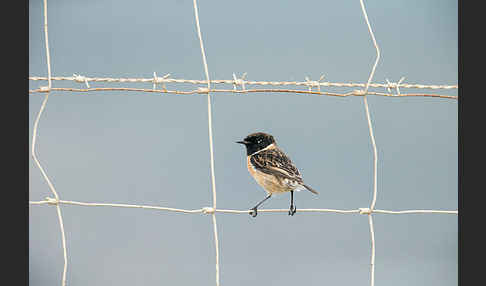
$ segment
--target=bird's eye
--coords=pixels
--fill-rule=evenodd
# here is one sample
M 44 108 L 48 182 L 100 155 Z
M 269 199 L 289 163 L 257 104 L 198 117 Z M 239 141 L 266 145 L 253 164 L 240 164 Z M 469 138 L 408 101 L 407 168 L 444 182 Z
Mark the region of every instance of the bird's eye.
M 258 144 L 262 143 L 262 139 L 258 139 L 257 142 Z

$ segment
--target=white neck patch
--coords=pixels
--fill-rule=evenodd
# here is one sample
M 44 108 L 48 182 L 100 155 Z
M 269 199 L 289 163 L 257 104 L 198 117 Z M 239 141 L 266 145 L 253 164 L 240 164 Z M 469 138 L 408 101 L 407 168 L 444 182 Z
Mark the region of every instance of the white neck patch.
M 276 147 L 275 143 L 273 143 L 264 148 L 256 152 L 255 152 L 252 154 L 250 155 L 254 155 L 263 151 L 270 149 L 276 148 Z

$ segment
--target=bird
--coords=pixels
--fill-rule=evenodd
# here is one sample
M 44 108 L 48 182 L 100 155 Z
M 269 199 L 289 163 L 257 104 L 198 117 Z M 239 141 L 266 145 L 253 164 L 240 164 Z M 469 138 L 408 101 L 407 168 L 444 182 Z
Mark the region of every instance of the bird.
M 248 135 L 241 141 L 235 141 L 239 144 L 243 144 L 246 148 L 247 158 L 247 167 L 250 174 L 255 180 L 266 192 L 267 196 L 250 210 L 249 214 L 253 217 L 257 217 L 257 208 L 274 194 L 290 192 L 290 208 L 288 214 L 291 216 L 295 215 L 296 209 L 293 198 L 294 191 L 307 190 L 317 195 L 318 192 L 304 183 L 302 176 L 297 168 L 292 162 L 290 158 L 278 147 L 276 141 L 272 135 L 262 132 L 256 132 Z

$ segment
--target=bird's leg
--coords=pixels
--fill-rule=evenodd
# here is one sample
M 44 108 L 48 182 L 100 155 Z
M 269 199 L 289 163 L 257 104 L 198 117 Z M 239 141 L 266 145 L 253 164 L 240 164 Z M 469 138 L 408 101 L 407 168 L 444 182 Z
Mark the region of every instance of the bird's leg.
M 293 216 L 295 214 L 296 210 L 296 206 L 294 205 L 293 198 L 293 191 L 289 191 L 291 192 L 291 200 L 290 209 L 288 214 L 291 216 Z
M 256 217 L 257 215 L 257 210 L 258 206 L 259 206 L 265 201 L 270 198 L 272 194 L 268 194 L 268 196 L 266 197 L 255 206 L 253 207 L 249 213 L 252 217 Z

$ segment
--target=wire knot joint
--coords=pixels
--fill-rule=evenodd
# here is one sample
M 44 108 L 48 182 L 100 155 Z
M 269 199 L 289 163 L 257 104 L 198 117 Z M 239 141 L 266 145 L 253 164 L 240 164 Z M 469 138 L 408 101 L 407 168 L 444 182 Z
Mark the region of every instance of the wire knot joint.
M 215 209 L 211 207 L 203 207 L 202 210 L 203 213 L 206 214 L 211 214 L 215 213 Z
M 369 208 L 359 208 L 359 214 L 368 214 L 368 215 L 372 213 L 371 209 Z
M 48 204 L 53 205 L 57 205 L 59 204 L 59 200 L 55 198 L 45 197 L 47 198 L 45 198 Z
M 49 92 L 50 90 L 49 86 L 41 86 L 40 89 L 41 92 Z
M 366 91 L 364 90 L 354 90 L 352 93 L 353 95 L 358 96 L 364 96 L 366 95 Z
M 209 93 L 210 90 L 207 88 L 199 87 L 197 90 L 197 92 L 201 94 L 205 94 Z

